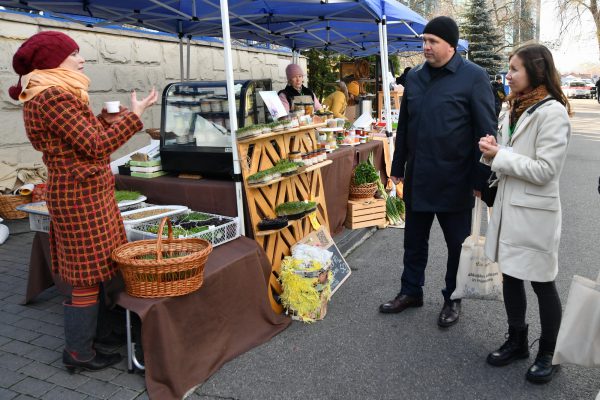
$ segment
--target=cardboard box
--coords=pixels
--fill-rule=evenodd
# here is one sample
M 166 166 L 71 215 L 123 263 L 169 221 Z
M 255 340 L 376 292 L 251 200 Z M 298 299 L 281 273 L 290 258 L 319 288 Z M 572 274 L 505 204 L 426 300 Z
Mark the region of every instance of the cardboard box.
M 382 199 L 371 199 L 367 200 L 360 200 L 356 201 L 352 200 L 348 200 L 347 215 L 345 226 L 350 229 L 355 229 L 374 226 L 384 227 L 386 223 L 386 202 Z

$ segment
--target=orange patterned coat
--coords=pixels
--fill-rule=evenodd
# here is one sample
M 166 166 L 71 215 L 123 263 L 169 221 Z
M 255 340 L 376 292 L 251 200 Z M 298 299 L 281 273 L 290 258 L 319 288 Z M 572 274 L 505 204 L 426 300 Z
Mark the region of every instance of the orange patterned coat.
M 52 267 L 66 282 L 74 286 L 89 286 L 108 280 L 115 275 L 116 270 L 111 258 L 111 251 L 126 241 L 125 231 L 114 195 L 114 178 L 110 169 L 110 155 L 143 127 L 139 117 L 131 112 L 126 112 L 124 118 L 110 126 L 96 117 L 88 105 L 72 94 L 58 87 L 50 87 L 24 104 L 24 119 L 27 135 L 35 149 L 42 152 L 44 162 L 48 169 L 46 200 L 51 217 L 50 240 Z

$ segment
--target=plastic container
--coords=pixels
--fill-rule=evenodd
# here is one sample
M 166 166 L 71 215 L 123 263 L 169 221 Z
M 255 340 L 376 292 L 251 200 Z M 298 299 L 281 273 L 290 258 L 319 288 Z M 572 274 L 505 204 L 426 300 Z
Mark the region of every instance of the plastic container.
M 213 226 L 206 230 L 189 236 L 185 236 L 185 238 L 199 238 L 207 240 L 215 247 L 230 241 L 238 237 L 238 218 L 224 216 L 202 212 L 209 217 L 221 220 L 222 224 L 217 226 Z M 157 234 L 145 231 L 144 228 L 151 226 L 158 226 L 161 220 L 154 220 L 132 226 L 128 230 L 128 237 L 130 241 L 144 240 L 149 239 L 155 239 Z M 170 217 L 172 223 L 175 227 L 179 220 L 190 212 Z

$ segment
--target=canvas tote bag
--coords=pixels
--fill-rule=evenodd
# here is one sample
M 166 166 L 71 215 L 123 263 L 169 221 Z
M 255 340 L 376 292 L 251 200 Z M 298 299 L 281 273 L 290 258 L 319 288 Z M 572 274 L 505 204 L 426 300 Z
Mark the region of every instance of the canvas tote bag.
M 455 291 L 451 294 L 451 299 L 468 299 L 503 300 L 502 287 L 502 274 L 497 263 L 492 262 L 485 256 L 484 251 L 485 237 L 480 234 L 481 226 L 482 200 L 476 197 L 472 218 L 471 234 L 463 242 L 457 274 L 457 282 Z
M 569 363 L 589 367 L 600 367 L 600 272 L 596 281 L 577 275 L 573 277 L 567 301 L 558 336 L 553 360 L 553 364 Z

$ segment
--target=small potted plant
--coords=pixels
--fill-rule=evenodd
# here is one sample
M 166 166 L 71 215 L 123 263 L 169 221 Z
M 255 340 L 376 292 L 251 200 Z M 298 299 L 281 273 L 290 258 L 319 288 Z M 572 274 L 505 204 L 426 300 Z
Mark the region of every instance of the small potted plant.
M 298 166 L 295 162 L 282 159 L 282 160 L 278 161 L 273 168 L 274 170 L 278 172 L 283 176 L 288 176 L 293 174 L 298 171 Z
M 290 119 L 285 119 L 280 121 L 282 123 L 283 129 L 288 129 L 292 128 L 292 120 Z
M 281 131 L 284 129 L 283 122 L 277 121 L 273 121 L 275 122 L 271 122 L 269 125 L 272 131 L 275 132 Z
M 238 128 L 236 132 L 236 136 L 238 139 L 242 139 L 253 135 L 253 133 L 251 133 L 251 126 L 245 126 L 247 127 L 242 127 Z
M 238 128 L 236 134 L 237 138 L 241 139 L 251 137 L 262 134 L 262 126 L 260 125 L 250 125 L 244 127 Z
M 260 221 L 257 225 L 258 231 L 282 229 L 288 225 L 288 219 L 285 217 L 278 217 L 274 218 L 265 218 Z
M 367 162 L 362 162 L 357 165 L 353 171 L 350 186 L 350 200 L 368 199 L 373 197 L 377 190 L 377 182 L 379 178 L 379 174 L 373 165 Z
M 276 206 L 275 211 L 278 216 L 286 216 L 289 220 L 293 220 L 298 219 L 305 215 L 306 207 L 305 202 L 301 201 L 294 201 L 282 203 Z
M 248 183 L 251 184 L 258 184 L 265 183 L 273 179 L 272 175 L 269 170 L 263 170 L 251 175 L 247 178 Z
M 130 164 L 128 160 L 125 164 L 118 166 L 119 175 L 131 175 Z
M 316 210 L 317 206 L 317 203 L 313 201 L 304 201 L 305 207 L 304 213 L 305 215 L 310 213 Z

